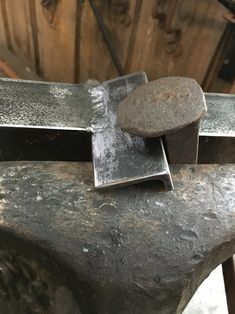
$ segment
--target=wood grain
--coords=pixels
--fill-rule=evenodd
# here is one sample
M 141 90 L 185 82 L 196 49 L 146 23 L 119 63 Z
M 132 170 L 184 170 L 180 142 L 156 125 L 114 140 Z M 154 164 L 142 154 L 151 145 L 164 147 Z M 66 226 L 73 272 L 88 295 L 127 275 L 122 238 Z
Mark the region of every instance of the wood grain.
M 235 94 L 235 81 L 234 81 L 231 87 L 230 92 L 231 94 Z
M 185 19 L 182 18 L 182 22 L 184 26 L 184 32 L 182 40 L 182 45 L 184 48 L 183 58 L 175 64 L 174 73 L 182 75 L 191 76 L 197 79 L 200 84 L 202 83 L 211 59 L 212 59 L 215 52 L 226 27 L 226 22 L 223 17 L 224 10 L 217 1 L 204 0 L 194 1 L 190 0 L 185 2 L 185 8 L 182 4 L 182 13 L 185 12 L 184 15 Z M 195 7 L 193 9 L 193 2 Z
M 105 43 L 102 33 L 98 26 L 96 19 L 90 5 L 88 0 L 81 5 L 81 12 L 80 45 L 80 82 L 83 82 L 90 78 L 96 79 L 100 81 L 106 80 L 118 76 L 118 72 Z M 123 8 L 118 1 L 96 1 L 97 9 L 102 17 L 111 40 L 111 42 L 117 54 L 123 68 L 125 69 L 130 47 L 130 44 L 132 44 L 131 37 L 134 30 L 135 23 L 134 23 L 136 11 L 136 5 L 139 0 L 134 0 L 130 1 L 122 1 Z
M 6 11 L 9 26 L 9 31 L 8 36 L 10 36 L 11 50 L 21 58 L 25 60 L 25 63 L 29 66 L 34 68 L 34 64 L 35 60 L 33 43 L 32 38 L 32 30 L 30 22 L 30 13 L 28 4 L 28 1 L 24 0 L 9 0 L 5 1 Z
M 3 69 L 5 73 L 6 77 L 22 79 L 31 80 L 41 80 L 41 79 L 35 72 L 28 68 L 28 65 L 24 63 L 24 61 L 17 55 L 11 52 L 2 44 L 0 44 L 0 57 L 1 69 Z
M 205 0 L 193 1 L 195 0 L 180 1 L 173 19 L 172 23 L 175 29 L 180 29 L 182 33 L 182 39 L 177 43 L 171 44 L 169 37 L 164 30 L 159 27 L 159 20 L 152 18 L 152 11 L 155 4 L 155 0 L 150 0 L 147 5 L 146 1 L 142 7 L 139 24 L 138 25 L 137 36 L 134 47 L 134 52 L 129 71 L 134 71 L 142 69 L 146 71 L 150 79 L 155 79 L 159 77 L 170 75 L 183 75 L 193 77 L 197 79 L 200 84 L 203 80 L 209 63 L 214 53 L 225 28 L 226 23 L 222 16 L 224 9 L 215 1 Z
M 12 45 L 10 36 L 9 25 L 8 17 L 7 15 L 6 0 L 0 0 L 0 4 L 1 14 L 0 13 L 1 24 L 2 30 L 0 35 L 1 37 L 1 42 L 5 44 L 8 49 L 12 49 Z
M 99 28 L 95 17 L 90 5 L 89 1 L 85 1 L 80 7 L 81 12 L 80 29 L 80 61 L 79 78 L 79 82 L 82 83 L 89 79 L 95 79 L 99 81 L 105 80 L 108 76 L 109 78 L 117 76 L 118 74 L 113 63 L 108 50 L 106 46 Z M 99 11 L 101 12 L 100 6 L 98 6 Z
M 113 0 L 106 1 L 94 0 L 106 26 L 113 46 L 121 63 L 125 73 L 144 70 L 147 74 L 150 80 L 169 75 L 179 75 L 195 77 L 201 85 L 204 81 L 225 29 L 226 22 L 223 18 L 224 9 L 217 1 L 205 0 L 177 0 L 177 9 L 172 11 L 172 0 L 151 0 L 147 1 L 139 0 Z M 88 79 L 95 79 L 102 81 L 118 76 L 118 72 L 113 61 L 88 0 L 84 1 L 70 0 L 58 0 L 56 7 L 43 8 L 40 0 L 0 0 L 0 39 L 9 49 L 25 59 L 30 66 L 35 68 L 38 74 L 46 80 L 83 83 Z M 156 6 L 159 2 L 163 4 L 161 9 L 167 18 L 167 26 L 162 25 L 156 17 Z M 177 38 L 175 30 L 180 31 Z
M 74 82 L 75 51 L 76 18 L 76 12 L 77 0 L 72 0 L 68 1 L 64 0 L 59 0 L 55 10 L 53 9 L 47 9 L 43 8 L 40 1 L 35 1 L 36 15 L 37 20 L 39 52 L 40 68 L 41 75 L 47 80 L 51 81 Z
M 6 46 L 7 46 L 6 37 L 5 29 L 4 24 L 2 12 L 2 8 L 1 10 L 0 13 L 0 43 Z M 1 2 L 2 0 L 0 2 L 0 9 L 1 7 Z
M 146 72 L 149 79 L 157 78 L 163 75 L 162 73 L 165 72 L 165 73 L 169 72 L 168 67 L 168 58 L 166 54 L 165 50 L 163 46 L 164 38 L 163 33 L 158 26 L 158 21 L 152 17 L 153 9 L 155 6 L 155 0 L 149 0 L 148 3 L 143 2 L 137 28 L 135 41 L 133 44 L 133 52 L 129 66 L 127 69 L 128 72 L 132 72 L 142 70 Z

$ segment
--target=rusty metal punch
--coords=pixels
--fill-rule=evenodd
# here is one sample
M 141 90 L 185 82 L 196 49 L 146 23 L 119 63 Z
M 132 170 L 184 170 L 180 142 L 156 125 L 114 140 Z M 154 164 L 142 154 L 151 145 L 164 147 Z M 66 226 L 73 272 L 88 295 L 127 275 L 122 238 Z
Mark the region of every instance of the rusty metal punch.
M 198 156 L 199 132 L 199 125 L 200 121 L 207 111 L 204 93 L 198 83 L 193 79 L 182 77 L 166 77 L 140 86 L 131 93 L 120 103 L 117 114 L 119 124 L 122 130 L 136 136 L 140 136 L 146 138 L 155 138 L 165 135 L 166 149 L 169 163 L 196 163 Z

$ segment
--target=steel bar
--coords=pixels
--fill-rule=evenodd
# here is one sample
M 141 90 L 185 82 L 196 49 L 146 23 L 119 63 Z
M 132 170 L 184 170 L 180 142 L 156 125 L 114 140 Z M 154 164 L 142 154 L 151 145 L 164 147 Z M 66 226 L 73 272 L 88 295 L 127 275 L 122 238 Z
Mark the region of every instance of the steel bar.
M 6 79 L 2 78 L 0 81 L 0 127 L 10 127 L 33 128 L 48 129 L 67 130 L 90 131 L 91 127 L 92 119 L 95 115 L 92 106 L 91 97 L 88 97 L 90 88 L 88 85 L 82 85 L 55 83 L 32 81 Z
M 93 108 L 93 104 L 95 100 L 92 100 L 93 88 L 86 85 L 81 85 L 57 83 L 4 79 L 0 79 L 0 127 L 17 127 L 51 129 L 92 131 L 92 122 L 96 115 L 98 108 Z M 206 101 L 208 110 L 200 125 L 200 136 L 221 137 L 235 137 L 235 129 L 234 125 L 235 117 L 235 95 L 231 95 L 211 93 L 205 93 Z M 133 77 L 138 76 L 138 74 L 134 74 Z
M 0 127 L 25 127 L 68 130 L 79 130 L 92 132 L 92 122 L 96 115 L 98 108 L 93 108 L 92 92 L 93 88 L 86 85 L 81 85 L 57 83 L 41 82 L 20 80 L 4 79 L 0 79 Z M 212 93 L 205 93 L 207 108 L 207 112 L 200 125 L 200 137 L 235 137 L 234 123 L 235 119 L 235 95 L 231 95 Z M 135 76 L 139 77 L 139 74 L 133 74 L 133 82 Z
M 20 134 L 22 128 L 68 131 L 89 132 L 92 136 L 93 156 L 96 186 L 101 188 L 116 185 L 123 185 L 141 182 L 147 180 L 160 179 L 169 189 L 173 186 L 163 146 L 160 139 L 150 143 L 140 138 L 131 136 L 126 133 L 121 132 L 116 123 L 116 106 L 124 98 L 137 86 L 148 81 L 144 73 L 137 73 L 105 82 L 99 86 L 93 87 L 86 85 L 81 85 L 0 79 L 0 127 L 5 136 L 1 141 L 5 146 L 6 132 L 11 137 L 14 129 L 18 129 Z M 235 134 L 234 130 L 235 112 L 235 96 L 215 94 L 205 94 L 207 103 L 208 111 L 201 124 L 199 133 L 200 137 L 199 162 L 228 162 L 234 159 L 234 146 L 228 143 L 234 142 Z M 210 142 L 214 148 L 219 147 L 218 153 L 208 154 L 211 146 Z M 84 160 L 84 153 L 80 159 L 79 155 L 77 160 Z M 221 155 L 221 146 L 226 148 Z M 72 157 L 64 160 L 76 160 Z M 18 155 L 17 159 L 21 159 L 21 154 Z
M 98 188 L 105 188 L 113 186 L 120 186 L 133 184 L 148 180 L 161 180 L 167 190 L 172 189 L 173 185 L 171 178 L 169 169 L 161 139 L 158 139 L 150 144 L 149 142 L 140 137 L 133 136 L 127 133 L 122 132 L 117 123 L 116 113 L 119 102 L 123 99 L 136 87 L 146 82 L 146 76 L 141 73 L 137 75 L 125 76 L 117 80 L 112 80 L 104 83 L 102 86 L 108 93 L 102 92 L 99 87 L 93 91 L 94 106 L 104 107 L 104 117 L 98 119 L 94 126 L 95 130 L 92 139 L 92 145 L 94 169 L 95 185 Z
M 32 128 L 87 132 L 92 132 L 92 149 L 94 168 L 95 186 L 98 188 L 103 188 L 133 184 L 148 180 L 161 180 L 167 189 L 172 189 L 173 187 L 169 169 L 161 139 L 158 139 L 150 149 L 148 143 L 141 138 L 134 137 L 124 133 L 120 130 L 115 121 L 115 111 L 119 102 L 138 85 L 145 83 L 147 80 L 145 73 L 137 73 L 106 82 L 99 86 L 93 87 L 86 85 L 40 83 L 21 81 L 1 80 L 0 89 L 1 93 L 0 106 L 0 127 L 5 128 Z
M 200 137 L 235 137 L 235 95 L 224 94 L 212 93 L 205 93 L 206 102 L 207 106 L 207 112 L 205 116 L 202 120 L 200 126 Z
M 205 96 L 208 110 L 206 116 L 202 120 L 200 126 L 200 133 L 199 154 L 198 163 L 235 163 L 235 95 L 220 94 L 212 93 L 205 93 Z

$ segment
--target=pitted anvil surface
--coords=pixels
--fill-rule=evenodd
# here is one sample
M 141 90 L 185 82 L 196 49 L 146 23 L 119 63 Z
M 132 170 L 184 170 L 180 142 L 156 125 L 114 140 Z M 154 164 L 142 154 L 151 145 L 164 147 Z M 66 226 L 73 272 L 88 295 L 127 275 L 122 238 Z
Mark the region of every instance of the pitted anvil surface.
M 160 314 L 181 313 L 184 308 L 201 282 L 216 266 L 224 261 L 235 252 L 235 203 L 234 199 L 235 187 L 235 165 L 211 165 L 171 166 L 176 190 L 169 192 L 156 191 L 156 186 L 143 185 L 123 188 L 108 192 L 98 192 L 93 188 L 92 163 L 40 162 L 2 162 L 0 166 L 1 211 L 0 238 L 1 248 L 18 250 L 27 245 L 32 248 L 33 255 L 41 257 L 41 249 L 48 256 L 52 267 L 59 261 L 67 270 L 60 275 L 74 274 L 66 286 L 74 292 L 81 314 L 130 314 L 155 313 Z M 24 251 L 26 258 L 29 251 Z

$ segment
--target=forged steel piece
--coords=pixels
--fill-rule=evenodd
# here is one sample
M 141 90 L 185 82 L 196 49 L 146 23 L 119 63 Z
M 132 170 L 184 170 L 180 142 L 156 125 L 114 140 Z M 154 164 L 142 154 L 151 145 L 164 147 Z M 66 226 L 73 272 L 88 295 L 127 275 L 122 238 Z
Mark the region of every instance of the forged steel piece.
M 9 127 L 66 130 L 93 132 L 93 122 L 97 120 L 104 111 L 99 112 L 99 106 L 94 106 L 94 103 L 100 103 L 102 89 L 101 87 L 98 94 L 94 93 L 99 99 L 92 99 L 92 95 L 93 87 L 86 85 L 57 83 L 33 81 L 18 80 L 0 78 L 0 127 L 5 128 Z M 235 95 L 212 93 L 205 93 L 207 111 L 206 115 L 202 118 L 200 125 L 200 137 L 235 137 L 234 123 L 235 115 Z M 147 82 L 146 74 L 142 72 L 129 75 L 103 83 L 110 90 L 106 92 L 116 95 L 120 92 L 123 96 L 123 98 L 139 85 Z M 95 86 L 94 91 L 99 87 Z M 120 82 L 115 85 L 115 81 Z M 130 84 L 126 84 L 129 80 Z
M 116 113 L 118 104 L 133 90 L 138 86 L 146 82 L 147 80 L 146 76 L 142 74 L 128 76 L 102 83 L 102 87 L 93 88 L 92 93 L 93 106 L 101 113 L 94 123 L 94 130 L 92 138 L 92 149 L 94 168 L 94 179 L 96 188 L 105 188 L 115 186 L 128 185 L 148 180 L 161 180 L 167 190 L 171 190 L 173 187 L 168 164 L 161 138 L 154 142 L 146 141 L 141 137 L 133 136 L 127 133 L 122 132 L 117 123 Z
M 29 128 L 68 130 L 84 131 L 91 132 L 92 119 L 95 115 L 89 95 L 90 86 L 86 85 L 82 85 L 42 82 L 36 81 L 16 80 L 1 78 L 0 81 L 0 127 L 6 127 Z
M 169 190 L 173 187 L 169 169 L 164 150 L 161 140 L 145 140 L 139 137 L 132 136 L 120 130 L 116 120 L 116 112 L 118 104 L 131 92 L 138 86 L 147 82 L 146 74 L 142 73 L 137 73 L 115 79 L 96 86 L 38 82 L 4 79 L 0 79 L 0 132 L 1 160 L 30 159 L 57 160 L 57 156 L 60 155 L 59 159 L 77 161 L 90 160 L 86 153 L 90 149 L 83 149 L 90 146 L 89 140 L 92 136 L 92 147 L 96 188 L 104 188 L 137 183 L 149 180 L 161 180 Z M 213 149 L 214 162 L 227 162 L 234 161 L 234 146 L 235 132 L 234 128 L 235 112 L 235 95 L 205 94 L 207 102 L 208 111 L 201 123 L 200 134 L 199 162 L 211 162 L 212 156 L 209 152 Z M 179 147 L 181 151 L 186 151 L 185 147 L 188 139 L 184 139 Z M 203 97 L 198 89 L 199 103 Z M 48 154 L 48 149 L 51 145 L 53 152 Z M 59 141 L 63 137 L 63 146 Z M 37 150 L 31 148 L 37 144 Z M 195 153 L 187 151 L 188 155 Z M 226 161 L 224 155 L 228 156 Z
M 24 313 L 34 306 L 41 307 L 41 313 L 45 314 L 59 302 L 63 304 L 71 303 L 73 308 L 71 313 L 94 314 L 106 314 L 152 313 L 164 314 L 181 313 L 199 285 L 217 265 L 228 259 L 235 251 L 235 165 L 172 165 L 171 169 L 176 189 L 166 193 L 156 189 L 156 185 L 145 184 L 117 189 L 100 193 L 93 188 L 92 163 L 40 162 L 0 162 L 0 222 L 0 261 L 10 278 L 15 278 L 15 290 L 11 290 L 10 280 L 1 282 L 0 289 L 1 298 L 11 304 L 17 294 L 19 299 L 16 313 Z M 36 290 L 29 283 L 35 279 L 34 271 L 38 268 L 46 269 L 38 272 Z M 20 283 L 26 280 L 27 284 L 22 290 Z M 20 259 L 20 264 L 14 264 Z
M 198 158 L 198 163 L 235 163 L 235 99 L 235 95 L 222 94 L 210 93 L 205 93 L 205 96 L 208 110 L 206 116 L 201 120 L 200 127 L 199 160 Z
M 227 94 L 205 93 L 205 97 L 208 110 L 205 117 L 201 120 L 200 127 L 200 137 L 231 137 L 235 138 L 235 95 Z
M 95 187 L 100 189 L 115 186 L 128 185 L 148 180 L 158 180 L 162 181 L 166 189 L 172 189 L 173 185 L 161 138 L 151 145 L 142 138 L 123 133 L 120 129 L 116 122 L 116 108 L 119 102 L 124 98 L 134 89 L 139 85 L 145 83 L 147 80 L 145 73 L 137 73 L 105 82 L 99 86 L 45 83 L 37 82 L 2 79 L 0 82 L 0 126 L 5 127 L 20 128 L 24 127 L 28 128 L 51 129 L 71 131 L 92 132 L 92 151 L 94 167 L 94 175 Z

